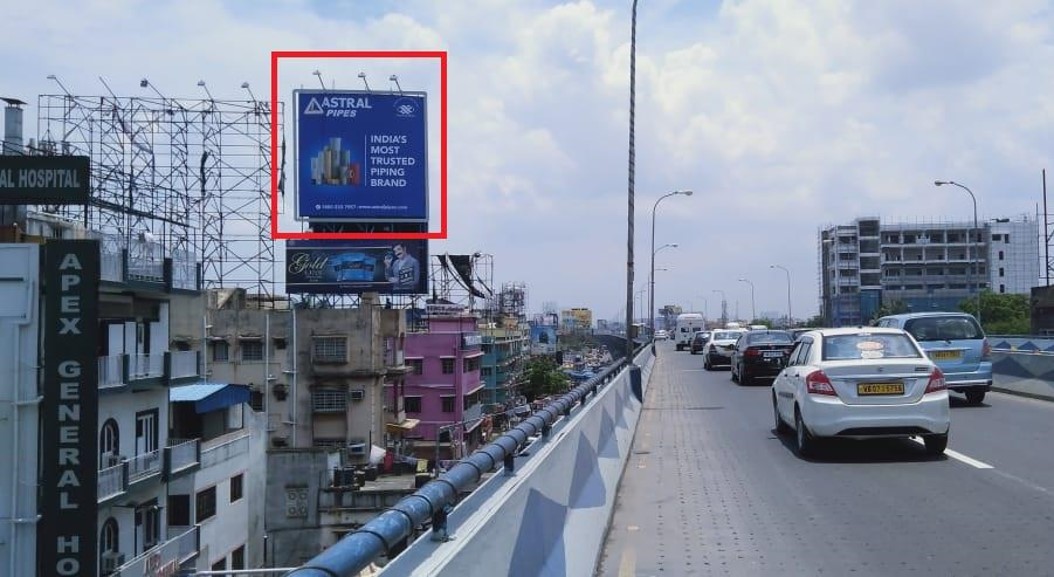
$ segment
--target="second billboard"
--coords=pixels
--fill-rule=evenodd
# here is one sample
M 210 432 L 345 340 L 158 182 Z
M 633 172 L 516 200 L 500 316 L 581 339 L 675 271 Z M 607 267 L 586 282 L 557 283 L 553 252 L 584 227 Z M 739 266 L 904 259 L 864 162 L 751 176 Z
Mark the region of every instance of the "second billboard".
M 287 241 L 286 256 L 286 293 L 359 294 L 365 292 L 404 294 L 427 294 L 428 249 L 427 241 L 419 240 L 386 241 L 348 240 L 326 241 L 322 240 Z

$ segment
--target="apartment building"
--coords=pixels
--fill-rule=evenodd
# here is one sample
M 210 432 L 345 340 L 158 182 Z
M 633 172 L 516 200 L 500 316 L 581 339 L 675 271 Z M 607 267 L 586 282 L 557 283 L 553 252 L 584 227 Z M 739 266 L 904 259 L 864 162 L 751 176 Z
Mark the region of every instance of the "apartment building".
M 990 290 L 1004 294 L 1027 294 L 1038 281 L 1040 268 L 1039 222 L 1026 216 L 1015 219 L 1004 218 L 979 222 L 975 229 L 973 222 L 947 222 L 881 223 L 879 217 L 860 217 L 852 223 L 827 227 L 819 232 L 818 245 L 821 311 L 836 326 L 868 323 L 883 303 L 902 301 L 913 311 L 942 310 L 958 310 L 962 301 L 976 297 L 978 291 Z
M 499 322 L 491 323 L 481 328 L 483 357 L 482 358 L 481 375 L 484 385 L 482 400 L 486 405 L 504 405 L 510 398 L 514 398 L 522 381 L 522 373 L 526 360 L 531 352 L 530 327 L 520 323 L 516 317 L 505 317 Z M 546 333 L 546 340 L 552 339 L 551 348 L 555 353 L 556 341 L 555 329 Z
M 428 315 L 428 331 L 408 333 L 406 341 L 406 361 L 411 369 L 406 377 L 405 410 L 407 415 L 420 421 L 413 434 L 416 456 L 429 459 L 460 459 L 475 450 L 481 444 L 483 419 L 482 404 L 484 382 L 481 378 L 481 369 L 484 353 L 482 349 L 483 338 L 479 330 L 477 317 L 473 314 L 456 312 L 435 312 Z

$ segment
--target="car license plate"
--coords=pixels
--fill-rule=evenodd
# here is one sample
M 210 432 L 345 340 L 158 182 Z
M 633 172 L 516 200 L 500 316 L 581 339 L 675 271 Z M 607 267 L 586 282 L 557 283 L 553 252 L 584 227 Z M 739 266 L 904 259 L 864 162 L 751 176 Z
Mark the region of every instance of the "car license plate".
M 962 356 L 962 350 L 937 350 L 935 351 L 930 351 L 930 357 L 934 360 L 959 360 Z
M 783 356 L 783 353 L 780 351 L 765 351 L 763 354 L 764 358 L 779 358 Z
M 895 395 L 904 393 L 904 387 L 903 383 L 867 383 L 865 384 L 858 384 L 858 395 L 862 396 L 873 395 Z

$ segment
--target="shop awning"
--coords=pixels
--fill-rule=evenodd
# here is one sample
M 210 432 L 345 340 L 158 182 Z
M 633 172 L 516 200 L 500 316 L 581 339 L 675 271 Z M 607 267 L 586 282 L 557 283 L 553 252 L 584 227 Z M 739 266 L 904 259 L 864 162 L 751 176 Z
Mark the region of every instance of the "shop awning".
M 391 433 L 398 433 L 411 431 L 420 423 L 419 419 L 409 418 L 400 423 L 387 423 L 386 426 L 387 431 Z
M 194 403 L 195 412 L 201 414 L 229 407 L 250 401 L 250 390 L 248 385 L 208 383 L 189 384 L 170 388 L 170 402 L 177 403 Z

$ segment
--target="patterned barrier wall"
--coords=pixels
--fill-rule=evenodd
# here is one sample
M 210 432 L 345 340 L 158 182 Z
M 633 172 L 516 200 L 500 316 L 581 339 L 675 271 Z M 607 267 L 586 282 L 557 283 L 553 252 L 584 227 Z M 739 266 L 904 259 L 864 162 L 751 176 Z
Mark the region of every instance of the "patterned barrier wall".
M 455 540 L 443 543 L 431 542 L 428 534 L 421 537 L 382 571 L 380 575 L 421 575 L 459 577 L 506 575 L 517 577 L 592 575 L 600 554 L 622 472 L 628 458 L 642 404 L 631 393 L 629 373 L 625 372 L 553 432 L 549 439 L 539 439 L 526 449 L 532 454 L 511 477 L 498 472 L 457 507 L 448 524 Z M 654 361 L 648 350 L 636 359 L 642 370 L 642 382 L 646 388 Z

